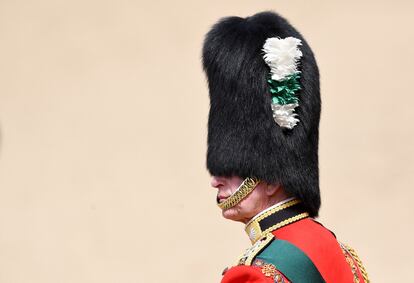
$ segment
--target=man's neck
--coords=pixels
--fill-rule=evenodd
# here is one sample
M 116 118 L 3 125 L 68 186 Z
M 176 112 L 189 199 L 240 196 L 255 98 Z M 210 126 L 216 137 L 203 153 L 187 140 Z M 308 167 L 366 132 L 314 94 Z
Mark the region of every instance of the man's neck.
M 287 202 L 294 199 L 294 197 L 291 197 L 287 198 L 287 197 L 269 206 L 268 207 L 257 214 L 244 224 L 246 224 L 246 226 L 250 224 L 250 223 L 256 219 L 261 215 L 274 208 L 278 206 L 282 205 Z

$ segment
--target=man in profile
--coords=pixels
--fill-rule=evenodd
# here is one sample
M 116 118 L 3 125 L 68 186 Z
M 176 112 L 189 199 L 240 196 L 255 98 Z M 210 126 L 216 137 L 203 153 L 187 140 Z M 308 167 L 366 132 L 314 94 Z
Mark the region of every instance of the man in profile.
M 318 68 L 312 51 L 300 33 L 283 18 L 273 12 L 264 12 L 246 18 L 230 17 L 221 20 L 213 26 L 206 36 L 203 48 L 203 66 L 207 76 L 210 96 L 210 107 L 208 129 L 207 167 L 212 176 L 212 186 L 218 190 L 217 202 L 225 218 L 245 223 L 245 230 L 253 245 L 238 259 L 238 264 L 224 272 L 222 283 L 249 282 L 336 282 L 368 282 L 368 277 L 359 259 L 353 250 L 337 241 L 335 235 L 313 219 L 318 216 L 320 201 L 318 163 L 318 131 L 321 107 Z

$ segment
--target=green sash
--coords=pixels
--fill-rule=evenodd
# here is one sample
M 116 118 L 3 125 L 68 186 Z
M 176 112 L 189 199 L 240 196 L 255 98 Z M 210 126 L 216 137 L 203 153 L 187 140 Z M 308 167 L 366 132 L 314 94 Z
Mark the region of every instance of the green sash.
M 285 240 L 274 239 L 256 258 L 272 264 L 289 279 L 292 283 L 326 283 L 313 263 L 303 251 Z

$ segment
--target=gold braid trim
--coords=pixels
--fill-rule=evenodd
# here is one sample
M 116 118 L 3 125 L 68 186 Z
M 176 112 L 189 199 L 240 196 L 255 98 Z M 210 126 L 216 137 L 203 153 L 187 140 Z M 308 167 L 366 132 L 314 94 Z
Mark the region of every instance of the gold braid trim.
M 291 217 L 275 224 L 268 228 L 263 231 L 260 226 L 259 222 L 273 214 L 290 207 L 295 205 L 301 202 L 301 201 L 297 199 L 293 199 L 279 206 L 273 208 L 260 215 L 256 218 L 254 218 L 246 225 L 245 230 L 253 244 L 260 239 L 265 235 L 275 230 L 309 216 L 308 212 L 304 212 L 297 215 Z
M 253 260 L 264 248 L 268 246 L 269 243 L 273 241 L 274 237 L 274 235 L 270 233 L 263 237 L 253 245 L 250 248 L 246 249 L 244 253 L 239 258 L 237 262 L 237 265 L 251 265 Z
M 262 234 L 266 234 L 270 232 L 280 228 L 289 224 L 297 221 L 304 218 L 308 217 L 310 215 L 306 212 L 302 213 L 287 219 L 270 227 L 264 231 L 263 230 Z
M 367 283 L 371 282 L 370 281 L 368 277 L 368 274 L 362 262 L 357 254 L 354 249 L 349 246 L 344 244 L 345 247 L 351 256 L 353 257 L 357 264 L 363 277 L 365 282 Z
M 248 177 L 249 178 L 246 178 L 235 192 L 223 202 L 217 204 L 221 209 L 226 210 L 237 205 L 237 204 L 251 193 L 260 181 L 260 180 L 256 178 L 252 178 Z
M 299 199 L 293 199 L 281 205 L 277 206 L 270 210 L 264 213 L 255 219 L 254 220 L 254 221 L 259 222 L 265 218 L 277 212 L 285 209 L 292 206 L 297 204 L 301 202 Z

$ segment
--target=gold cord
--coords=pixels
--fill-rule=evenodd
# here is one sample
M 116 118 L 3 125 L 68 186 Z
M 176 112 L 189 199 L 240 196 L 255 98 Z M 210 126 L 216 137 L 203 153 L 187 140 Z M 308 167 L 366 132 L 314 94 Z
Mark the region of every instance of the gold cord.
M 357 264 L 364 279 L 365 283 L 369 283 L 370 281 L 368 277 L 368 274 L 362 262 L 357 254 L 354 249 L 347 245 L 344 245 L 346 249 L 352 257 L 353 257 Z
M 223 202 L 217 204 L 221 209 L 226 210 L 237 205 L 237 204 L 251 193 L 260 181 L 260 180 L 256 178 L 252 178 L 248 177 L 242 183 L 236 191 L 228 198 Z

